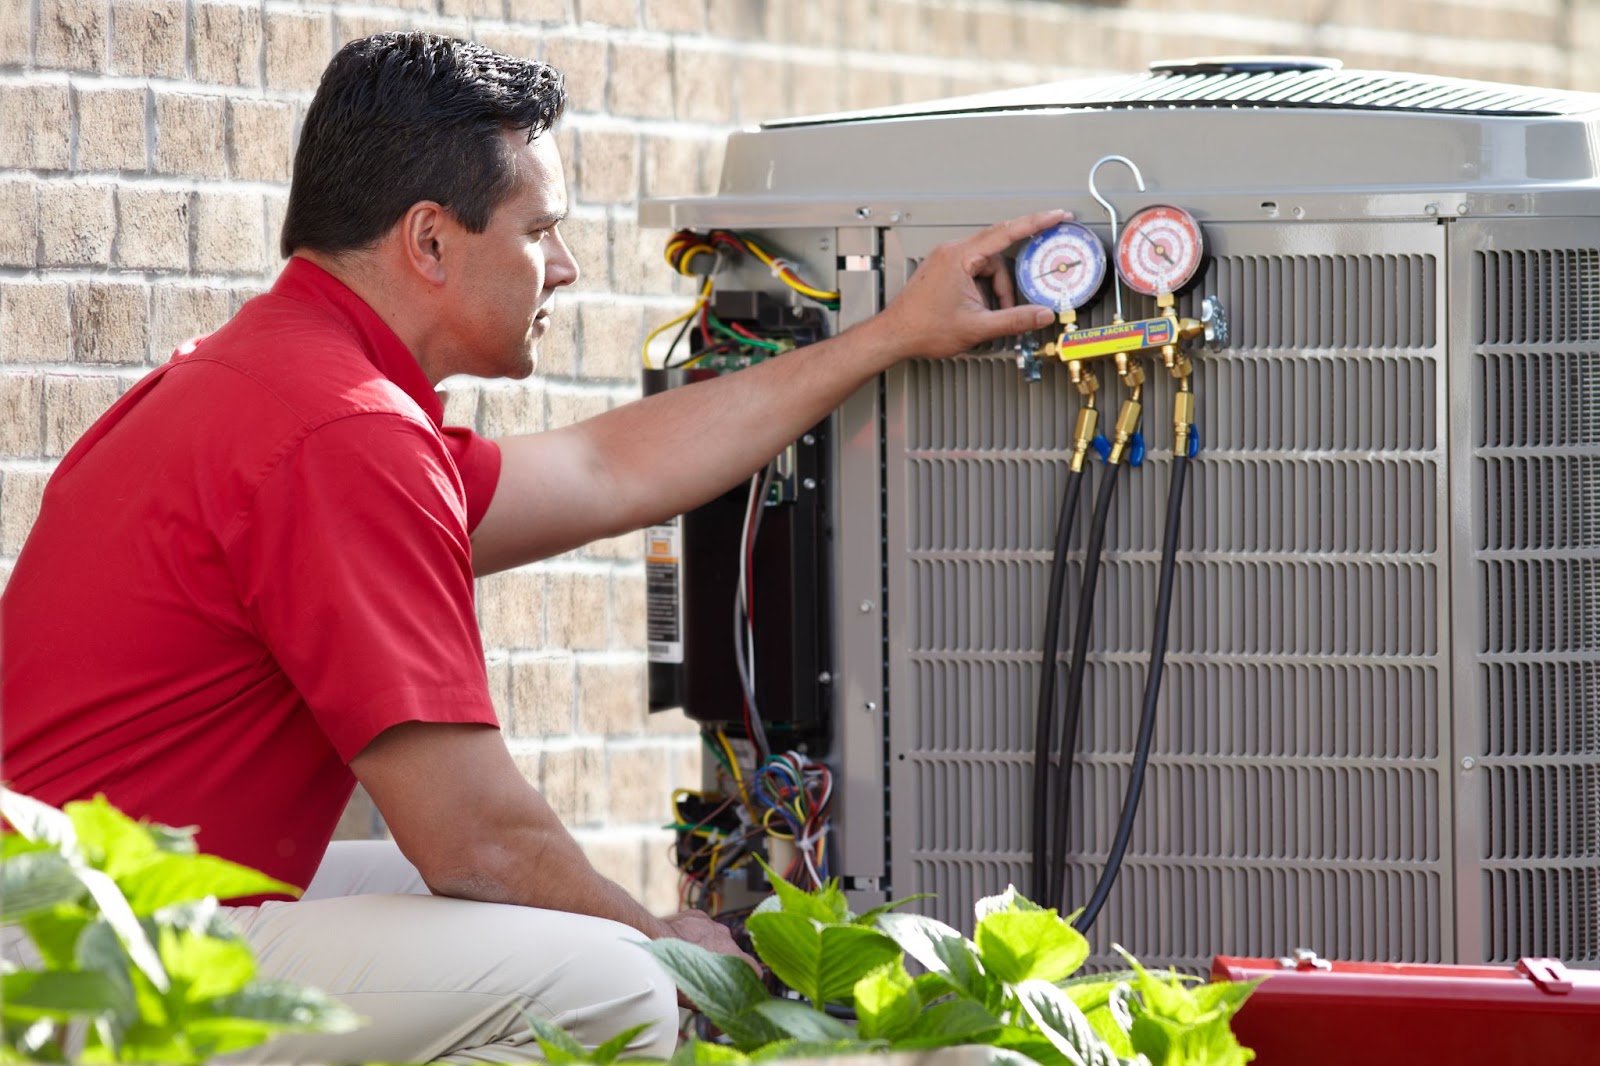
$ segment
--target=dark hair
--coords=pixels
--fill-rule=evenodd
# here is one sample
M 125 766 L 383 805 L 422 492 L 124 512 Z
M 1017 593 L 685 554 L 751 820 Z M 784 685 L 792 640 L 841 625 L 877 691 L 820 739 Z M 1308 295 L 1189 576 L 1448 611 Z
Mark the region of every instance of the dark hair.
M 390 32 L 352 41 L 339 50 L 326 69 L 303 121 L 280 244 L 284 256 L 302 247 L 332 255 L 371 246 L 418 201 L 432 200 L 447 208 L 470 232 L 483 232 L 495 207 L 515 189 L 517 179 L 502 138 L 504 129 L 526 130 L 529 142 L 555 124 L 566 102 L 562 74 L 546 64 L 503 55 L 475 43 L 419 32 Z

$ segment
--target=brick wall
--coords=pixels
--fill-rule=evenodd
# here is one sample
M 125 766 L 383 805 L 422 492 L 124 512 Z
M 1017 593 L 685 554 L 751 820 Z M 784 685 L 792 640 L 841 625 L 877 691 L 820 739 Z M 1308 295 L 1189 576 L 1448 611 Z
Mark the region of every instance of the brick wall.
M 1156 58 L 1247 52 L 1331 54 L 1356 67 L 1408 69 L 1545 85 L 1600 89 L 1600 75 L 1579 60 L 1600 41 L 1600 7 L 1587 0 L 1097 0 L 375 0 L 357 7 L 307 0 L 0 0 L 0 580 L 21 548 L 53 464 L 104 407 L 187 337 L 213 329 L 272 279 L 295 132 L 323 65 L 341 42 L 386 28 L 413 27 L 475 38 L 502 51 L 543 58 L 567 72 L 573 102 L 559 134 L 573 205 L 566 232 L 585 274 L 546 336 L 541 375 L 525 383 L 450 381 L 450 417 L 492 435 L 564 425 L 634 397 L 638 346 L 647 323 L 677 313 L 684 301 L 658 259 L 663 233 L 641 233 L 633 220 L 638 197 L 709 192 L 726 132 L 770 117 L 878 105 L 1110 70 L 1133 70 Z M 686 721 L 643 713 L 643 586 L 639 539 L 629 536 L 481 582 L 478 599 L 494 696 L 516 756 L 607 873 L 663 910 L 675 899 L 663 830 L 670 788 L 697 780 L 698 744 Z M 354 806 L 346 831 L 368 830 L 371 812 Z

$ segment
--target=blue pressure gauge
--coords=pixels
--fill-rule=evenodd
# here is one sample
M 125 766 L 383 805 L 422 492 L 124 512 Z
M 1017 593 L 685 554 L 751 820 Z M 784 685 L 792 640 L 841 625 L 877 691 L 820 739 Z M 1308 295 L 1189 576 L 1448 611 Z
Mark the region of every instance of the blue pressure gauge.
M 1017 259 L 1015 273 L 1018 288 L 1025 299 L 1034 304 L 1050 308 L 1058 313 L 1074 310 L 1088 302 L 1099 290 L 1106 274 L 1107 256 L 1105 247 L 1098 236 L 1084 225 L 1070 221 L 1061 223 L 1032 237 Z

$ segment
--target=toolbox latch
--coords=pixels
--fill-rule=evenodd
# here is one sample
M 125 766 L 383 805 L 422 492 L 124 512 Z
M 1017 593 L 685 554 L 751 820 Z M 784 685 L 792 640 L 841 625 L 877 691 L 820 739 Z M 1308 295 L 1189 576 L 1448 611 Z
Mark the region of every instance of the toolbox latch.
M 1516 971 L 1528 977 L 1544 992 L 1555 995 L 1567 995 L 1573 990 L 1573 983 L 1563 963 L 1558 960 L 1550 958 L 1532 958 L 1526 957 L 1520 959 L 1516 965 Z

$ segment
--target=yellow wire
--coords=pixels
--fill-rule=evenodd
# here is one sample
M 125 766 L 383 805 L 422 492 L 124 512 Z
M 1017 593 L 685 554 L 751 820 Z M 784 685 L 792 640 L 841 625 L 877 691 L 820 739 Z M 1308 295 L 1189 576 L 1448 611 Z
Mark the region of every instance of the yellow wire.
M 641 352 L 642 365 L 647 369 L 665 369 L 651 366 L 649 348 L 652 341 L 662 333 L 696 316 L 708 301 L 713 287 L 713 280 L 708 276 L 702 286 L 698 300 L 689 311 L 666 322 L 651 331 L 645 338 Z M 686 366 L 698 361 L 698 358 Z
M 838 291 L 833 292 L 817 289 L 803 282 L 778 266 L 774 258 L 753 241 L 746 239 L 745 244 L 760 261 L 774 271 L 789 286 L 802 294 L 819 300 L 830 301 L 838 300 L 840 296 Z

